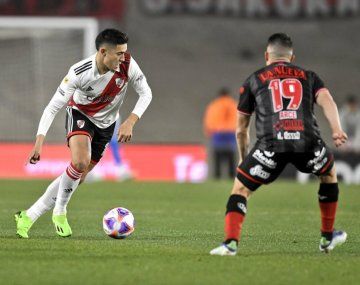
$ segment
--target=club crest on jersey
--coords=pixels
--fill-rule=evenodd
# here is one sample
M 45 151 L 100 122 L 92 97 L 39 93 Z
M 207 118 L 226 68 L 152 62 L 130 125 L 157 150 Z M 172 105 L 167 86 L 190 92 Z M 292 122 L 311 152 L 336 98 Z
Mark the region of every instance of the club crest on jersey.
M 83 120 L 77 120 L 77 125 L 80 129 L 84 127 L 85 123 L 85 121 Z
M 116 84 L 118 88 L 121 88 L 124 82 L 124 80 L 120 78 L 116 78 L 115 81 Z

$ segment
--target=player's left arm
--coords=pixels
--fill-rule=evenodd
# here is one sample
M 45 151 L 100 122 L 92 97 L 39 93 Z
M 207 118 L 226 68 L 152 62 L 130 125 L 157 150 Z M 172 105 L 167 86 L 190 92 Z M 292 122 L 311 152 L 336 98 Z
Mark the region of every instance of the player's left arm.
M 341 126 L 338 109 L 336 104 L 328 89 L 322 87 L 316 94 L 316 100 L 317 104 L 321 107 L 326 118 L 329 123 L 330 127 L 332 131 L 332 136 L 335 146 L 338 147 L 344 144 L 347 140 L 347 134 L 343 130 Z
M 146 78 L 138 65 L 135 60 L 131 56 L 131 60 L 129 68 L 129 82 L 133 87 L 139 96 L 139 98 L 132 112 L 129 116 L 121 125 L 119 129 L 118 138 L 118 142 L 127 142 L 131 140 L 134 126 L 136 122 L 140 119 L 145 111 L 148 107 L 152 99 L 152 92 L 147 82 Z

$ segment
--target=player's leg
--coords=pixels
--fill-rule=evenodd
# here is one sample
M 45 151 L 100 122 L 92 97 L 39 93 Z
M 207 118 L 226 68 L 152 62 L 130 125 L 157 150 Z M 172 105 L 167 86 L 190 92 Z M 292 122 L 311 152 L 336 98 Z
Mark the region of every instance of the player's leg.
M 90 173 L 99 162 L 102 158 L 105 152 L 107 147 L 110 143 L 112 136 L 114 132 L 115 123 L 113 124 L 107 128 L 103 129 L 97 128 L 99 127 L 94 126 L 94 134 L 93 138 L 91 142 L 91 159 L 87 169 L 83 172 L 80 182 L 81 183 L 85 181 L 83 180 L 86 180 L 87 175 L 92 173 Z
M 15 214 L 15 219 L 17 226 L 17 236 L 24 238 L 28 238 L 28 232 L 35 221 L 43 214 L 47 211 L 53 208 L 56 203 L 55 201 L 60 197 L 57 210 L 54 209 L 55 220 L 59 219 L 64 222 L 66 221 L 66 206 L 70 198 L 72 193 L 76 188 L 78 179 L 74 179 L 75 169 L 77 167 L 79 167 L 79 159 L 75 158 L 63 174 L 55 179 L 47 188 L 45 192 L 28 210 L 19 212 Z M 59 229 L 59 225 L 56 229 L 62 237 L 65 233 L 66 237 L 71 234 L 71 228 L 65 223 L 64 229 Z M 62 192 L 59 195 L 59 188 L 62 188 Z M 81 136 L 86 138 L 86 141 L 90 139 L 86 136 Z M 83 155 L 81 152 L 79 155 Z M 74 186 L 70 186 L 74 183 Z M 68 189 L 74 189 L 71 191 Z M 60 216 L 59 218 L 55 216 Z
M 227 255 L 231 256 L 236 255 L 237 252 L 238 242 L 240 238 L 243 223 L 244 223 L 247 210 L 247 201 L 253 192 L 248 188 L 236 177 L 234 181 L 230 196 L 226 205 L 225 224 L 224 228 L 225 236 L 224 242 L 218 247 L 210 251 L 210 255 Z
M 235 178 L 232 190 L 226 206 L 225 224 L 224 229 L 225 235 L 225 239 L 223 243 L 218 247 L 209 252 L 212 255 L 236 255 L 237 251 L 238 242 L 240 238 L 243 222 L 244 222 L 247 210 L 247 201 L 252 193 L 245 185 L 236 178 Z
M 87 176 L 93 169 L 97 164 L 97 162 L 91 161 L 90 162 L 90 163 L 88 167 L 83 173 L 80 179 L 79 185 L 83 183 L 85 180 Z
M 73 193 L 76 189 L 80 182 L 80 179 L 83 173 L 88 169 L 90 162 L 91 145 L 90 138 L 86 135 L 73 135 L 69 140 L 69 145 L 71 153 L 71 162 L 61 177 L 59 190 L 56 201 L 54 209 L 54 215 L 61 215 L 66 213 L 66 207 Z
M 217 147 L 213 146 L 214 149 L 213 150 L 214 156 L 213 154 L 214 162 L 214 178 L 216 179 L 220 179 L 221 177 L 221 150 L 216 149 L 216 148 Z
M 229 178 L 231 178 L 235 177 L 236 173 L 235 171 L 236 167 L 235 156 L 235 152 L 233 150 L 229 150 L 228 153 L 227 158 L 228 156 L 228 172 Z
M 226 206 L 225 225 L 224 229 L 225 233 L 225 239 L 222 245 L 212 250 L 209 254 L 216 255 L 236 255 L 238 244 L 241 234 L 242 227 L 244 222 L 247 211 L 247 202 L 252 193 L 263 184 L 267 184 L 272 182 L 280 175 L 286 164 L 281 155 L 273 153 L 272 152 L 271 157 L 266 157 L 265 152 L 259 149 L 255 146 L 249 154 L 237 169 L 237 176 L 235 179 L 231 193 Z
M 66 208 L 71 196 L 79 184 L 82 173 L 86 171 L 90 162 L 91 146 L 91 141 L 94 136 L 94 124 L 84 115 L 75 109 L 68 107 L 67 110 L 66 122 L 67 138 L 71 154 L 71 163 L 63 173 L 60 180 L 59 187 L 52 218 L 57 234 L 64 237 L 66 236 L 70 236 L 72 232 L 66 217 Z
M 328 252 L 334 249 L 338 245 L 343 244 L 346 240 L 347 236 L 346 232 L 342 231 L 338 231 L 334 229 L 337 208 L 338 202 L 339 190 L 335 166 L 335 164 L 328 173 L 324 175 L 319 176 L 320 180 L 320 185 L 318 195 L 321 217 L 321 236 L 319 248 L 321 252 Z
M 31 218 L 33 222 L 35 221 L 42 215 L 46 212 L 50 210 L 54 207 L 59 187 L 60 183 L 61 176 L 59 176 L 49 185 L 43 195 L 26 211 L 27 215 Z
M 28 238 L 28 233 L 30 229 L 34 223 L 38 218 L 49 210 L 53 208 L 55 203 L 59 187 L 60 181 L 61 176 L 59 176 L 49 185 L 44 193 L 29 209 L 22 211 L 17 212 L 15 215 L 15 219 L 17 227 L 17 235 L 22 238 Z
M 336 172 L 333 155 L 330 149 L 322 141 L 319 145 L 315 146 L 313 151 L 294 155 L 294 159 L 292 162 L 299 171 L 306 173 L 312 173 L 320 178 L 320 185 L 318 193 L 318 198 L 321 215 L 321 238 L 319 247 L 321 251 L 327 252 L 333 249 L 337 245 L 345 242 L 347 236 L 345 232 L 334 230 L 334 226 L 338 200 L 339 190 Z
M 115 165 L 120 165 L 122 164 L 122 160 L 119 151 L 119 147 L 118 149 L 119 144 L 118 144 L 116 136 L 114 135 L 110 141 L 110 147 L 113 157 Z
M 116 172 L 116 178 L 118 181 L 122 181 L 133 178 L 133 174 L 131 170 L 124 162 L 121 155 L 121 147 L 122 149 L 120 142 L 119 144 L 115 135 L 114 135 L 111 140 L 109 144 L 114 161 L 115 166 L 117 171 Z
M 118 143 L 118 132 L 121 122 L 121 118 L 119 118 L 116 122 L 114 132 L 111 139 L 109 144 L 114 163 L 117 171 L 116 172 L 116 180 L 121 181 L 133 178 L 133 175 L 131 171 L 128 166 L 124 164 L 121 154 L 121 144 Z
M 91 143 L 88 135 L 74 135 L 69 138 L 69 145 L 71 153 L 71 162 L 70 164 L 61 176 L 58 194 L 53 212 L 53 220 L 57 234 L 63 237 L 67 237 L 71 235 L 72 231 L 68 223 L 66 215 L 67 211 L 67 206 L 73 193 L 74 193 L 78 186 L 82 175 L 88 168 L 90 163 Z

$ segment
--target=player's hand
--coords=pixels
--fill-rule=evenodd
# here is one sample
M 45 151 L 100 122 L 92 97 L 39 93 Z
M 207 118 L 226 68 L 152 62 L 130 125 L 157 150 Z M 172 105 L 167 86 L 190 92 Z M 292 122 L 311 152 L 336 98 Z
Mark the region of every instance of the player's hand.
M 27 161 L 28 162 L 31 164 L 36 164 L 40 159 L 41 150 L 37 147 L 35 146 L 30 153 Z
M 341 130 L 334 132 L 332 135 L 333 140 L 336 147 L 339 147 L 346 143 L 347 139 L 348 139 L 347 135 L 344 131 Z
M 133 128 L 135 124 L 139 119 L 139 117 L 133 113 L 132 112 L 122 125 L 120 126 L 118 134 L 118 142 L 122 143 L 127 142 L 128 142 L 131 140 L 133 131 Z
M 129 142 L 131 139 L 132 138 L 133 126 L 132 124 L 126 121 L 120 126 L 118 134 L 118 142 L 122 143 Z
M 35 144 L 28 157 L 27 162 L 28 163 L 32 164 L 36 164 L 40 159 L 40 155 L 42 150 L 42 147 L 45 137 L 44 135 L 39 135 L 36 137 L 36 141 Z

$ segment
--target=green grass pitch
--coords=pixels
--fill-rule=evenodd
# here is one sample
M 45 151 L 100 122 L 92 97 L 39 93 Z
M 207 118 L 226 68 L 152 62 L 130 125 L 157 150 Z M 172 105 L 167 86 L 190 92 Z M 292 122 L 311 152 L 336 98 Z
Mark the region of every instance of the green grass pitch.
M 238 255 L 234 257 L 209 256 L 208 252 L 223 240 L 223 220 L 226 203 L 232 182 L 209 182 L 201 184 L 143 183 L 128 182 L 124 183 L 104 182 L 83 185 L 75 192 L 68 208 L 68 218 L 73 230 L 73 236 L 65 239 L 56 236 L 49 213 L 39 219 L 31 230 L 29 240 L 18 239 L 15 235 L 14 213 L 29 206 L 43 191 L 50 181 L 0 181 L 0 230 L 0 284 L 197 284 L 347 284 L 360 284 L 360 187 L 342 185 L 336 226 L 347 231 L 349 241 L 329 254 L 321 254 L 318 249 L 320 220 L 317 199 L 317 183 L 301 185 L 295 182 L 280 181 L 262 188 L 250 199 Z M 108 210 L 117 206 L 129 208 L 134 214 L 137 224 L 134 234 L 125 240 L 114 240 L 104 234 L 102 228 L 102 216 Z

